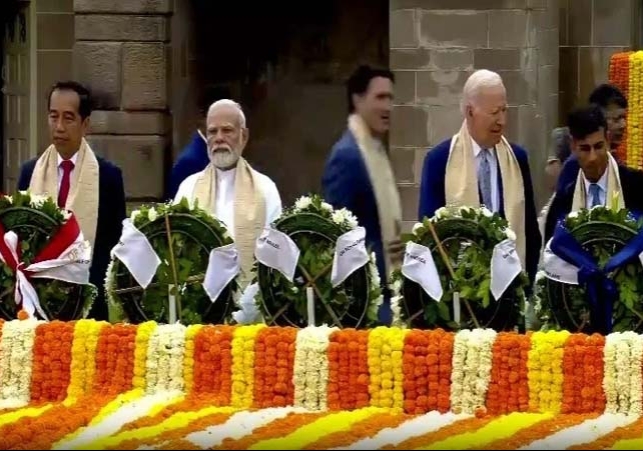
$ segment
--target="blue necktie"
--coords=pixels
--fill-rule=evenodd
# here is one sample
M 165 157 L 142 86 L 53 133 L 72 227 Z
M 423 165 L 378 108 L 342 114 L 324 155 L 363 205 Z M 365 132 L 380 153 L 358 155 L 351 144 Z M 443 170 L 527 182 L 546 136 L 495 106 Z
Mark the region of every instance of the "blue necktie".
M 601 187 L 596 183 L 591 183 L 589 187 L 589 193 L 591 197 L 591 206 L 593 207 L 598 206 L 602 206 L 602 203 L 600 199 L 600 195 Z
M 478 172 L 478 181 L 483 203 L 489 210 L 493 211 L 491 180 L 491 171 L 489 159 L 489 151 L 486 149 L 481 149 L 481 160 Z

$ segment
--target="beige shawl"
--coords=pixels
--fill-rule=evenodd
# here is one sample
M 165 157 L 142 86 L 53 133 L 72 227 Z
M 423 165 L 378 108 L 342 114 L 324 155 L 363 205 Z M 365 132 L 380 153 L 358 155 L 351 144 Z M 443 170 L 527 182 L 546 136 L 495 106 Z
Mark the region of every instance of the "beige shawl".
M 449 157 L 447 163 L 445 179 L 445 193 L 447 206 L 461 206 L 480 207 L 478 180 L 474 154 L 472 147 L 472 141 L 465 121 L 460 130 L 452 139 Z M 526 263 L 525 256 L 526 243 L 525 228 L 525 203 L 523 179 L 519 164 L 511 147 L 507 140 L 503 136 L 500 142 L 495 146 L 496 154 L 498 159 L 503 186 L 504 212 L 509 225 L 517 236 L 516 248 L 524 268 Z
M 70 189 L 65 208 L 73 212 L 79 223 L 85 239 L 89 241 L 93 249 L 97 227 L 99 198 L 99 165 L 94 153 L 85 139 L 83 138 L 79 149 L 76 164 L 71 176 Z M 50 145 L 37 161 L 30 182 L 29 189 L 32 194 L 51 196 L 56 203 L 58 194 L 58 154 L 54 145 Z
M 255 241 L 260 235 L 265 225 L 266 210 L 264 197 L 259 187 L 253 170 L 244 158 L 239 158 L 236 168 L 234 197 L 234 238 L 239 254 L 242 272 L 240 278 L 242 289 L 250 279 L 250 273 L 254 260 Z M 201 208 L 215 210 L 216 192 L 216 170 L 213 164 L 209 164 L 206 169 L 199 173 L 193 192 L 193 199 L 197 200 Z
M 617 162 L 612 155 L 608 152 L 607 183 L 606 203 L 605 207 L 618 210 L 625 208 Z M 575 187 L 571 211 L 574 212 L 586 208 L 586 203 L 587 189 L 585 179 L 582 170 L 579 170 Z
M 356 141 L 366 166 L 369 177 L 374 190 L 380 224 L 382 241 L 384 247 L 385 261 L 385 267 L 389 273 L 392 269 L 390 258 L 386 251 L 387 243 L 400 238 L 402 214 L 400 200 L 396 182 L 386 150 L 381 142 L 373 138 L 367 126 L 359 115 L 353 114 L 348 118 L 348 126 Z M 380 276 L 384 278 L 385 274 Z

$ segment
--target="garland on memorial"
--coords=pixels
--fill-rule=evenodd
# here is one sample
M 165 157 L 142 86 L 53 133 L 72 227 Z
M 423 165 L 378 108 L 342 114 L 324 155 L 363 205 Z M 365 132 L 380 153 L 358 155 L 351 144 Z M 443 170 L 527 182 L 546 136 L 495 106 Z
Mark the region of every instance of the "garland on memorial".
M 50 197 L 32 194 L 27 191 L 20 191 L 13 195 L 0 195 L 0 220 L 6 232 L 12 231 L 17 234 L 19 242 L 19 257 L 24 266 L 28 267 L 59 229 L 72 216 L 69 212 L 59 208 L 54 200 Z M 40 304 L 49 319 L 73 320 L 86 316 L 97 294 L 97 289 L 93 284 L 81 285 L 48 278 L 32 278 L 30 281 L 37 293 Z M 14 295 L 16 279 L 16 274 L 9 266 L 0 262 L 0 316 L 6 319 L 17 318 L 20 308 L 16 304 Z
M 178 203 L 146 205 L 132 212 L 130 218 L 135 227 L 145 234 L 161 262 L 151 283 L 145 290 L 137 284 L 125 266 L 114 257 L 108 267 L 105 284 L 112 316 L 116 319 L 137 323 L 150 320 L 165 323 L 169 317 L 169 296 L 174 296 L 177 303 L 177 319 L 184 324 L 222 323 L 228 321 L 233 310 L 238 288 L 236 279 L 232 281 L 215 302 L 211 301 L 202 285 L 209 261 L 209 254 L 212 249 L 234 243 L 223 223 L 198 206 L 198 202 L 192 204 L 185 198 Z
M 457 207 L 441 207 L 432 217 L 415 224 L 410 234 L 403 235 L 402 239 L 404 243 L 413 242 L 428 247 L 431 251 L 443 289 L 443 294 L 439 303 L 430 298 L 418 284 L 406 278 L 400 269 L 393 271 L 391 278 L 391 289 L 394 301 L 402 306 L 401 310 L 402 320 L 411 327 L 440 327 L 452 330 L 467 328 L 489 327 L 497 329 L 511 329 L 521 323 L 529 280 L 524 270 L 517 276 L 499 300 L 494 300 L 490 291 L 491 281 L 490 264 L 494 246 L 507 239 L 515 241 L 516 237 L 505 219 L 485 208 Z M 453 295 L 457 292 L 461 301 L 461 320 L 459 325 L 454 320 Z M 440 241 L 444 254 L 440 250 L 432 229 Z
M 370 252 L 370 259 L 366 266 L 357 270 L 341 284 L 333 288 L 330 279 L 336 241 L 340 236 L 358 227 L 358 222 L 355 216 L 345 208 L 335 209 L 318 195 L 300 197 L 291 208 L 286 209 L 274 225 L 276 229 L 290 236 L 301 251 L 293 284 L 280 273 L 256 262 L 253 268 L 254 282 L 259 283 L 259 291 L 255 298 L 255 305 L 268 325 L 286 325 L 302 327 L 307 325 L 307 302 L 306 287 L 312 286 L 315 294 L 315 322 L 319 325 L 358 327 L 371 325 L 377 322 L 378 310 L 383 301 L 379 275 L 374 252 Z M 392 305 L 394 317 L 400 312 L 396 305 Z
M 565 218 L 564 226 L 595 259 L 599 267 L 603 268 L 609 259 L 618 252 L 632 239 L 637 235 L 643 226 L 643 221 L 634 219 L 627 209 L 616 210 L 600 206 L 571 213 Z M 536 300 L 535 309 L 543 329 L 565 329 L 573 331 L 589 331 L 593 328 L 590 316 L 589 302 L 586 289 L 582 286 L 565 284 L 548 279 L 541 270 L 536 278 Z M 643 331 L 643 268 L 640 260 L 637 259 L 607 275 L 616 283 L 618 294 L 613 305 L 613 332 Z

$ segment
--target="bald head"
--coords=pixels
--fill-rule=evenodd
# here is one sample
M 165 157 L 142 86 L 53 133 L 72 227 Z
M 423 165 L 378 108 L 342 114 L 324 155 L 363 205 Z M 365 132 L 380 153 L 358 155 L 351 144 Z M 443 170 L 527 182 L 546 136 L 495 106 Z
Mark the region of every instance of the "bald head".
M 208 151 L 212 164 L 219 169 L 226 170 L 234 168 L 246 145 L 249 137 L 245 116 L 241 107 L 238 103 L 228 99 L 223 99 L 213 103 L 208 110 L 206 121 L 206 136 L 208 144 Z

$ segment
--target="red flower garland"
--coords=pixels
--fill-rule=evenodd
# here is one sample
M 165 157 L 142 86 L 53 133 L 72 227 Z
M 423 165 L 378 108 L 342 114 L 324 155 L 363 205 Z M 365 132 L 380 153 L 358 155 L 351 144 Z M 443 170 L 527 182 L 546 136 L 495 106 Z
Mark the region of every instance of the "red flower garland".
M 231 346 L 234 330 L 234 326 L 220 325 L 213 326 L 209 325 L 201 328 L 194 338 L 193 396 L 204 397 L 212 400 L 212 405 L 222 406 L 231 404 L 232 371 L 232 361 Z
M 135 353 L 137 326 L 130 324 L 116 324 L 103 327 L 100 332 L 96 349 L 96 368 L 93 389 L 95 393 L 114 395 L 129 391 L 133 386 Z
M 50 402 L 61 402 L 66 396 L 71 376 L 70 369 L 71 369 L 72 349 L 75 322 L 52 321 L 52 322 L 39 324 L 35 330 L 31 384 L 31 401 L 35 404 Z
M 496 337 L 493 347 L 493 355 L 491 377 L 486 402 L 486 406 L 488 413 L 496 415 L 528 410 L 528 378 L 527 359 L 530 343 L 528 337 L 509 332 L 501 332 Z
M 258 332 L 255 343 L 255 359 L 253 392 L 254 390 L 254 404 L 256 408 L 279 407 L 292 405 L 294 401 L 294 393 L 293 376 L 297 329 L 292 327 L 269 328 L 265 327 Z
M 604 410 L 606 402 L 604 391 L 601 384 L 596 382 L 603 380 L 604 367 L 603 352 L 605 344 L 605 338 L 598 334 L 589 335 L 583 334 L 572 334 L 565 343 L 563 358 L 563 401 L 561 409 L 561 413 L 584 413 L 599 412 Z
M 329 361 L 328 406 L 330 410 L 352 410 L 368 406 L 370 402 L 369 388 L 368 349 L 368 330 L 343 329 L 332 333 L 329 338 L 328 357 Z

